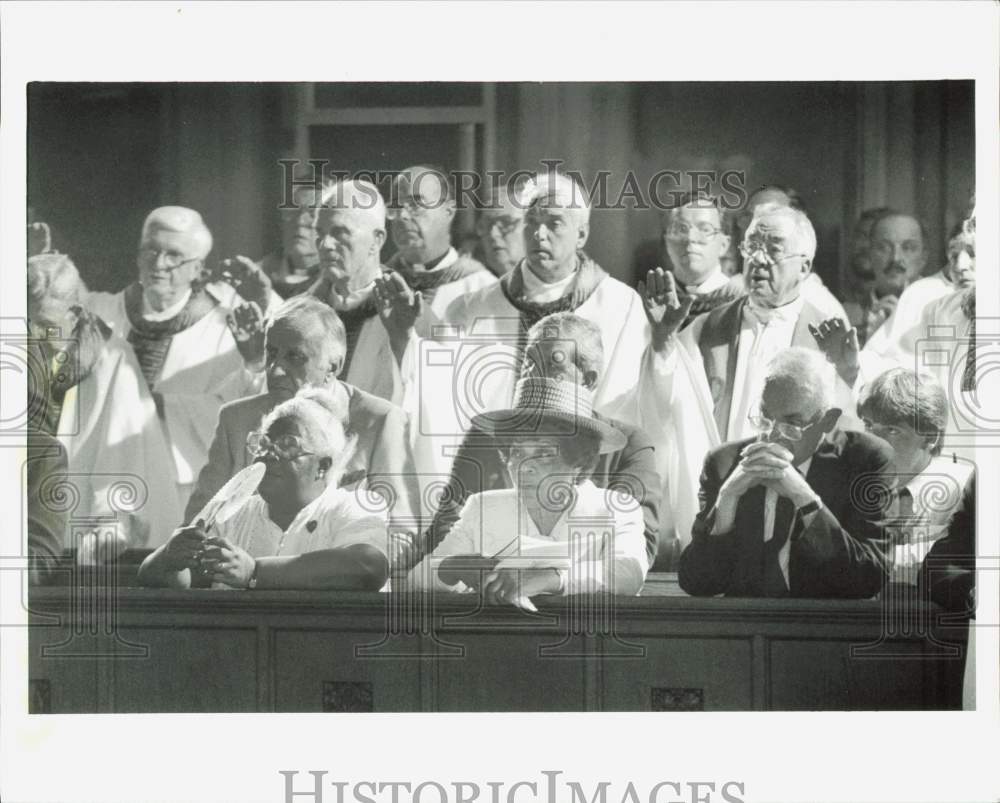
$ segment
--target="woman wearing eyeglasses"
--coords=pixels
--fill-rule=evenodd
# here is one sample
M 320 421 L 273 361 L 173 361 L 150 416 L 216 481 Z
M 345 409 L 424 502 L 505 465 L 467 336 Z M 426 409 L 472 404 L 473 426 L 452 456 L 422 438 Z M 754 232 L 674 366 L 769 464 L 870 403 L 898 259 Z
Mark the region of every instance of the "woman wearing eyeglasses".
M 648 569 L 641 509 L 629 489 L 599 489 L 589 478 L 600 454 L 622 449 L 626 438 L 618 429 L 592 416 L 590 391 L 576 384 L 551 378 L 529 377 L 516 383 L 514 407 L 475 416 L 475 429 L 495 435 L 513 487 L 470 495 L 457 522 L 436 549 L 410 572 L 407 581 L 410 588 L 458 592 L 480 590 L 486 604 L 511 604 L 522 609 L 535 610 L 530 598 L 541 595 L 639 594 Z
M 366 497 L 363 506 L 354 493 L 337 488 L 338 478 L 354 446 L 345 436 L 341 421 L 343 417 L 334 396 L 321 389 L 307 389 L 273 409 L 263 420 L 260 431 L 249 434 L 247 446 L 255 460 L 267 468 L 256 494 L 233 516 L 205 531 L 201 521 L 176 530 L 168 542 L 145 560 L 138 575 L 144 585 L 182 587 L 213 585 L 244 589 L 266 588 L 380 590 L 388 578 L 386 515 L 384 503 L 376 496 Z

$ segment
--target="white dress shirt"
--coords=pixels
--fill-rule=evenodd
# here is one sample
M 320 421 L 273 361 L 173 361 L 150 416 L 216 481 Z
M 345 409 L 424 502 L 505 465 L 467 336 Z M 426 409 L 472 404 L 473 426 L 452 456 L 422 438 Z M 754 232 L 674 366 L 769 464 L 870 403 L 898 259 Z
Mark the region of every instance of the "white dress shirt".
M 778 308 L 764 308 L 755 306 L 751 300 L 743 308 L 734 379 L 733 398 L 725 440 L 729 441 L 742 439 L 756 434 L 748 420 L 749 413 L 759 402 L 767 363 L 779 353 L 791 345 L 794 330 L 803 306 L 802 296 Z
M 765 519 L 763 531 L 765 543 L 771 540 L 775 534 L 774 530 L 778 497 L 778 492 L 771 488 L 767 488 L 765 494 Z M 779 565 L 787 587 L 789 587 L 789 565 L 791 540 L 789 536 L 785 541 L 779 552 Z M 811 464 L 811 456 L 802 463 L 795 467 L 803 477 L 807 475 Z M 794 526 L 794 517 L 789 526 Z

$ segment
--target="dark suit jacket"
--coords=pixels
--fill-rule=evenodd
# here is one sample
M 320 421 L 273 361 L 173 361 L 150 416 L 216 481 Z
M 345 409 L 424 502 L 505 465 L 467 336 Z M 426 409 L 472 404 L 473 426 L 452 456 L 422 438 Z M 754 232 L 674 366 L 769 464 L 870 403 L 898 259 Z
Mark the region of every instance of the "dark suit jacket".
M 976 556 L 975 535 L 976 517 L 975 473 L 966 484 L 961 504 L 949 523 L 946 535 L 935 542 L 926 556 L 918 577 L 918 583 L 931 600 L 951 611 L 974 613 L 970 608 L 971 594 L 975 586 L 975 560 Z
M 29 578 L 32 583 L 44 583 L 51 580 L 51 574 L 64 548 L 68 525 L 68 513 L 42 494 L 43 482 L 58 475 L 65 475 L 68 470 L 66 451 L 59 440 L 43 431 L 31 431 L 27 439 L 26 484 Z
M 882 518 L 884 501 L 888 499 L 891 477 L 887 472 L 891 457 L 890 447 L 875 437 L 860 432 L 835 432 L 816 449 L 805 480 L 822 499 L 824 507 L 806 527 L 796 513 L 790 536 L 789 595 L 793 597 L 870 598 L 879 592 L 887 578 L 890 565 L 885 553 L 886 539 L 881 526 L 875 522 Z M 692 540 L 680 557 L 679 584 L 690 595 L 763 596 L 764 513 L 765 487 L 756 485 L 738 501 L 734 530 L 712 536 L 717 496 L 722 484 L 736 467 L 746 446 L 754 439 L 726 443 L 707 454 L 699 492 L 701 508 L 692 529 Z
M 714 414 L 719 431 L 724 438 L 727 431 L 732 401 L 743 311 L 748 298 L 742 298 L 724 304 L 698 317 L 704 320 L 698 342 L 714 406 Z M 818 349 L 815 340 L 809 331 L 809 324 L 817 326 L 828 317 L 821 311 L 805 301 L 793 332 L 791 346 L 797 346 Z
M 341 485 L 350 485 L 367 475 L 369 486 L 382 491 L 385 497 L 394 496 L 391 518 L 398 522 L 401 529 L 409 529 L 415 521 L 413 503 L 417 500 L 415 478 L 409 446 L 405 413 L 399 407 L 342 382 L 349 398 L 347 434 L 358 437 L 355 453 L 342 479 Z M 232 476 L 251 462 L 246 446 L 247 435 L 259 427 L 262 418 L 275 407 L 270 397 L 265 393 L 229 402 L 220 409 L 218 424 L 210 449 L 208 461 L 202 470 L 185 512 L 185 523 L 190 520 Z
M 599 487 L 625 490 L 642 505 L 648 561 L 652 567 L 657 555 L 658 512 L 662 485 L 654 463 L 654 446 L 644 431 L 595 414 L 596 418 L 611 424 L 624 433 L 628 441 L 622 450 L 601 455 L 590 479 Z M 424 553 L 434 549 L 448 533 L 458 518 L 465 501 L 471 494 L 511 487 L 507 472 L 499 454 L 495 438 L 474 429 L 467 432 L 454 460 L 448 491 L 425 536 Z

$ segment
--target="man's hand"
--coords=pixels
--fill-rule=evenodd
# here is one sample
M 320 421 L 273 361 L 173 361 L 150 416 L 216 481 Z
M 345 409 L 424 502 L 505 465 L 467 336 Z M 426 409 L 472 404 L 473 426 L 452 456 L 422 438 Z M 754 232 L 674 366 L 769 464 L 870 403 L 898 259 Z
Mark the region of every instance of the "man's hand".
M 889 293 L 878 300 L 877 309 L 883 321 L 887 320 L 895 310 L 898 304 L 898 296 Z
M 231 313 L 227 315 L 227 323 L 236 343 L 237 348 L 249 370 L 254 371 L 259 371 L 263 369 L 265 353 L 264 315 L 258 303 L 245 301 L 234 308 Z
M 525 611 L 538 612 L 530 598 L 541 593 L 552 593 L 559 587 L 559 577 L 556 569 L 522 569 L 506 568 L 491 572 L 485 576 L 482 591 L 484 600 L 487 604 L 496 605 L 511 604 Z
M 230 284 L 244 301 L 256 303 L 261 311 L 266 311 L 272 289 L 271 280 L 258 264 L 243 256 L 236 256 L 222 261 L 213 277 L 214 281 L 222 281 Z
M 212 582 L 220 582 L 235 588 L 248 588 L 257 561 L 243 549 L 220 537 L 213 537 L 206 540 L 206 546 L 201 558 L 202 571 L 211 576 Z
M 742 460 L 730 474 L 721 487 L 717 496 L 715 506 L 716 515 L 712 533 L 717 534 L 729 532 L 734 525 L 736 508 L 739 499 L 748 491 L 756 485 L 762 484 L 762 479 L 746 471 Z
M 675 278 L 671 271 L 665 271 L 660 267 L 647 272 L 646 282 L 639 282 L 638 291 L 643 303 L 643 309 L 650 324 L 654 349 L 662 352 L 686 319 L 694 302 L 694 296 L 687 296 L 683 301 L 679 300 Z
M 828 360 L 834 364 L 838 374 L 849 387 L 853 387 L 860 369 L 859 353 L 860 348 L 856 329 L 847 325 L 841 318 L 831 318 L 824 321 L 817 327 L 810 324 L 808 329 L 816 341 L 818 347 Z
M 423 309 L 422 293 L 412 291 L 399 273 L 393 272 L 387 277 L 375 278 L 374 291 L 378 305 L 381 320 L 389 335 L 390 342 L 397 360 L 401 362 L 403 353 L 410 336 Z
M 805 479 L 791 463 L 793 456 L 787 449 L 779 444 L 768 442 L 756 442 L 746 447 L 740 464 L 744 471 L 758 482 L 776 491 L 779 495 L 790 499 L 796 507 L 801 507 L 816 499 L 817 494 L 808 484 Z
M 163 555 L 166 565 L 175 571 L 186 569 L 198 570 L 199 566 L 199 557 L 204 548 L 206 539 L 203 520 L 193 525 L 177 529 L 172 535 L 165 545 Z

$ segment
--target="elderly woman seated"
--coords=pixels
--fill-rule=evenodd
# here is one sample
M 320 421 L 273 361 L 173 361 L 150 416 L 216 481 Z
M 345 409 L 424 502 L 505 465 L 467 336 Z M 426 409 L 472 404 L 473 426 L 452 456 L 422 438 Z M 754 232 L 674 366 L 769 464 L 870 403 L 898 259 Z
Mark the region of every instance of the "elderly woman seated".
M 342 423 L 344 412 L 328 390 L 306 388 L 265 415 L 260 431 L 249 434 L 247 446 L 257 463 L 263 463 L 266 469 L 256 494 L 228 519 L 216 522 L 207 532 L 203 520 L 177 530 L 168 542 L 147 558 L 139 570 L 139 581 L 146 585 L 184 588 L 210 584 L 241 589 L 329 589 L 380 590 L 388 578 L 386 509 L 380 498 L 371 496 L 362 507 L 354 493 L 338 488 L 338 479 L 354 445 L 346 439 Z
M 896 486 L 886 525 L 891 537 L 891 582 L 916 584 L 918 571 L 933 543 L 946 534 L 949 521 L 962 502 L 963 493 L 975 469 L 971 463 L 943 457 L 941 452 L 948 414 L 948 404 L 945 391 L 933 375 L 899 368 L 886 371 L 864 388 L 858 411 L 869 432 L 889 443 L 893 450 L 892 469 Z
M 616 429 L 592 417 L 590 393 L 586 388 L 552 378 L 525 378 L 516 383 L 514 408 L 475 416 L 473 425 L 496 436 L 514 488 L 482 492 L 469 497 L 456 523 L 438 547 L 408 574 L 408 588 L 462 592 L 480 589 L 486 602 L 535 610 L 529 598 L 539 595 L 567 595 L 597 593 L 638 595 L 648 569 L 641 508 L 629 495 L 596 487 L 588 478 L 600 454 L 624 447 L 624 436 Z

